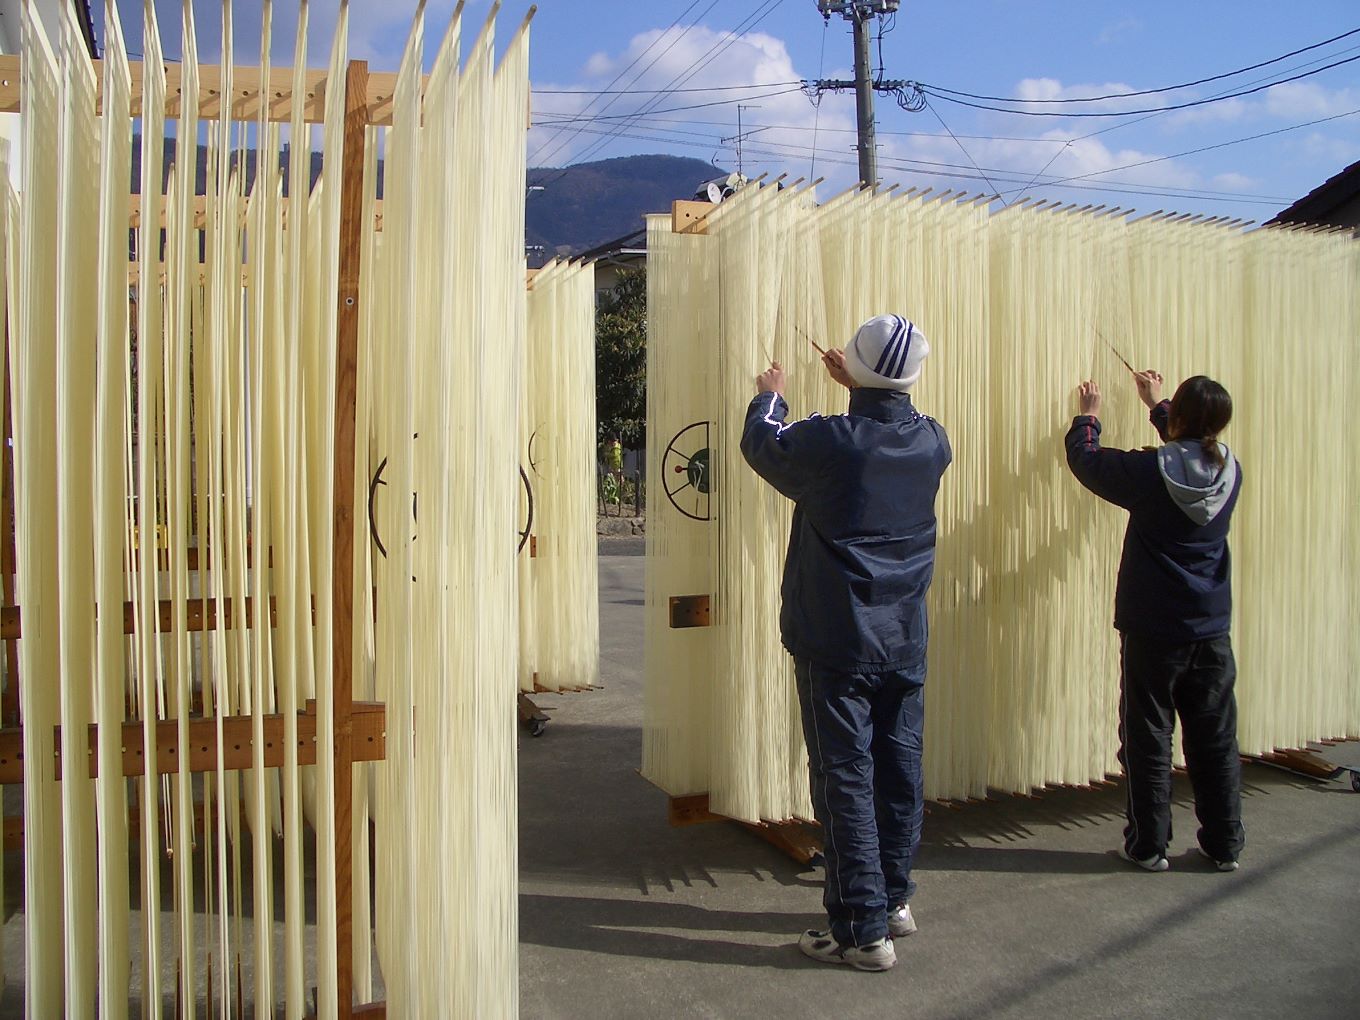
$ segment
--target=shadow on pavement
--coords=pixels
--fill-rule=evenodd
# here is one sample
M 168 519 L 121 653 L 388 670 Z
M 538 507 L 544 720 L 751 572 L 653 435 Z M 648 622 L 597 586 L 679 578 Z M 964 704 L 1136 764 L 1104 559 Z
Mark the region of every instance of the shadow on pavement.
M 688 904 L 619 899 L 520 894 L 521 941 L 537 945 L 622 956 L 779 969 L 798 969 L 811 964 L 797 953 L 794 942 L 809 915 L 765 912 L 715 911 Z M 779 946 L 755 945 L 740 939 L 753 933 L 772 934 L 788 939 Z M 700 937 L 701 933 L 735 933 L 738 940 Z M 675 928 L 694 932 L 696 938 L 674 933 Z

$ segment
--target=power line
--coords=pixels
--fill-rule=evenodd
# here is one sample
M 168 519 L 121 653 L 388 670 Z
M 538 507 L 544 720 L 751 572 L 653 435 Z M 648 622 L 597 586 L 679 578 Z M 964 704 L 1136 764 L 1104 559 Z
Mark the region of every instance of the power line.
M 675 94 L 685 93 L 731 91 L 747 89 L 789 86 L 801 86 L 805 83 L 801 78 L 787 81 L 738 85 L 695 87 L 691 88 L 627 89 L 578 90 L 562 89 L 532 89 L 533 94 L 540 95 L 647 95 L 659 93 Z
M 671 40 L 662 51 L 654 57 L 628 82 L 629 87 L 633 85 L 665 55 L 716 6 L 717 0 L 710 0 L 708 6 Z M 660 34 L 611 81 L 607 87 L 611 88 L 619 81 L 693 10 L 701 0 L 692 0 L 689 6 Z M 566 137 L 542 156 L 544 161 L 560 150 L 576 135 L 569 131 Z M 535 149 L 535 157 L 540 154 L 557 139 L 562 136 L 560 130 Z M 618 101 L 616 96 L 605 103 L 601 110 L 607 109 Z M 599 96 L 586 105 L 585 110 L 589 110 L 598 101 Z
M 1089 97 L 1074 98 L 1021 100 L 1013 97 L 1001 97 L 976 94 L 934 86 L 929 86 L 936 92 L 980 100 L 1003 102 L 1023 102 L 1033 104 L 1085 103 L 1164 93 L 1205 84 L 1231 77 L 1274 64 L 1298 55 L 1330 44 L 1360 33 L 1359 27 L 1333 37 L 1261 62 L 1220 74 L 1184 83 L 1151 89 Z
M 1289 199 L 1283 197 L 1205 189 L 1179 188 L 1161 188 L 1111 181 L 1109 185 L 1077 184 L 1066 185 L 1071 189 L 1159 197 L 1183 198 L 1275 206 Z M 996 182 L 1027 185 L 1032 178 L 1018 176 L 1019 172 L 986 168 L 975 171 L 965 165 L 898 157 L 885 159 L 885 167 L 911 174 L 949 179 L 985 181 L 994 192 Z M 583 129 L 587 133 L 605 135 L 635 141 L 651 141 L 706 150 L 711 149 L 713 142 L 676 138 L 617 130 Z M 810 151 L 808 147 L 767 141 L 762 146 L 746 147 L 747 155 L 765 156 L 784 164 L 805 158 Z M 857 160 L 819 152 L 818 160 L 844 166 L 857 166 Z
M 1063 186 L 1072 181 L 1085 180 L 1102 175 L 1140 167 L 1264 138 L 1360 114 L 1360 107 L 1345 112 L 1219 143 L 1212 144 L 1181 152 L 1102 170 L 1041 183 L 1041 187 Z
M 1008 141 L 1063 145 L 1067 144 L 1072 140 L 1065 138 L 1044 138 L 1032 136 L 985 135 L 958 133 L 953 137 L 966 140 Z M 638 119 L 658 122 L 727 128 L 731 126 L 729 122 L 691 119 L 657 117 L 642 114 Z M 566 120 L 537 122 L 533 126 L 553 126 L 559 123 L 590 122 L 596 119 L 592 117 L 577 118 L 571 114 L 548 111 L 536 111 L 536 116 L 570 118 Z M 877 134 L 903 137 L 950 138 L 948 133 L 917 131 L 896 131 L 879 129 Z M 815 130 L 811 126 L 800 124 L 764 124 L 754 121 L 752 126 L 785 131 L 808 132 Z M 856 129 L 851 128 L 820 127 L 820 133 L 856 134 Z
M 1116 111 L 1087 111 L 1073 112 L 1024 110 L 991 106 L 972 102 L 936 92 L 929 85 L 918 85 L 919 89 L 927 95 L 960 105 L 994 112 L 1035 117 L 1062 117 L 1069 118 L 1122 117 L 1143 114 L 1158 114 L 1196 107 L 1253 94 L 1275 86 L 1313 76 L 1334 68 L 1360 60 L 1360 54 L 1300 74 L 1259 85 L 1252 88 L 1192 101 L 1156 108 Z M 1022 99 L 1015 102 L 1027 102 Z
M 621 122 L 619 130 L 626 128 L 631 120 L 644 113 L 658 112 L 655 107 L 672 89 L 683 86 L 700 71 L 734 44 L 743 34 L 758 24 L 785 0 L 760 0 L 754 10 L 742 20 L 735 29 L 723 36 L 704 54 L 691 63 L 689 67 L 672 78 L 663 89 L 630 118 Z M 738 99 L 669 109 L 659 112 L 668 112 L 719 105 L 736 101 L 745 102 L 767 96 L 759 94 L 752 96 L 743 96 Z M 610 137 L 606 136 L 578 155 L 576 162 L 585 161 L 609 143 Z M 548 184 L 557 177 L 543 183 Z M 786 94 L 775 92 L 770 95 Z
M 946 130 L 972 166 L 983 178 L 988 184 L 990 188 L 1000 196 L 999 190 L 986 176 L 960 140 L 956 137 L 940 115 L 928 101 L 925 105 Z M 1000 198 L 1004 206 L 1007 204 L 1004 198 Z
M 534 126 L 556 126 L 560 124 L 583 123 L 594 123 L 618 121 L 628 122 L 647 119 L 653 113 L 669 113 L 727 105 L 744 104 L 756 99 L 788 95 L 803 91 L 800 86 L 775 91 L 709 102 L 668 108 L 652 111 L 642 111 L 626 114 L 607 115 L 585 118 L 574 118 L 570 120 L 547 122 Z M 545 112 L 541 115 L 551 115 Z

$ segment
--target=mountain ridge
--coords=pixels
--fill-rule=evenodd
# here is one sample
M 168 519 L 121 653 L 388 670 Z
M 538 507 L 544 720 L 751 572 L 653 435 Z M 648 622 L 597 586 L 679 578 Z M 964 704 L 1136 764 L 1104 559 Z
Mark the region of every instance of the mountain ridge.
M 645 214 L 668 212 L 674 200 L 691 198 L 702 184 L 728 173 L 700 159 L 657 154 L 618 157 L 557 168 L 531 167 L 526 177 L 530 188 L 526 203 L 526 245 L 542 247 L 544 256 L 577 254 L 643 228 Z

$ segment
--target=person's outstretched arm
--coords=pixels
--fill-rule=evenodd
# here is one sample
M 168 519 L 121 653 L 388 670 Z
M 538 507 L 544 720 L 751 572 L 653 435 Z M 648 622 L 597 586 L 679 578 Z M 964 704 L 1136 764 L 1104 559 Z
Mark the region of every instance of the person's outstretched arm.
M 796 502 L 808 492 L 817 474 L 819 460 L 816 439 L 811 421 L 796 422 L 791 425 L 784 424 L 790 409 L 783 396 L 784 374 L 779 362 L 773 362 L 770 368 L 756 377 L 757 394 L 749 404 L 740 447 L 743 455 L 753 470 L 782 494 Z
M 1101 425 L 1098 417 L 1101 400 L 1099 389 L 1094 381 L 1085 381 L 1078 389 L 1079 414 L 1074 418 L 1065 440 L 1069 467 L 1082 485 L 1103 499 L 1125 508 L 1131 508 L 1138 498 L 1140 489 L 1130 469 L 1130 453 L 1103 449 L 1100 444 Z
M 1169 441 L 1169 419 L 1170 401 L 1162 398 L 1163 375 L 1155 370 L 1148 369 L 1133 375 L 1140 398 L 1149 409 L 1149 420 L 1156 429 L 1163 442 Z

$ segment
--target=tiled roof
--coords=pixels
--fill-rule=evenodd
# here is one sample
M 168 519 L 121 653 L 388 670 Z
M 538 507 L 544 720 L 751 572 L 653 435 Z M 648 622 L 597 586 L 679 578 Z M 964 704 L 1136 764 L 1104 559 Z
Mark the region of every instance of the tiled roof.
M 1267 224 L 1298 223 L 1322 224 L 1329 222 L 1328 214 L 1339 206 L 1360 196 L 1360 161 L 1345 168 L 1271 219 Z

